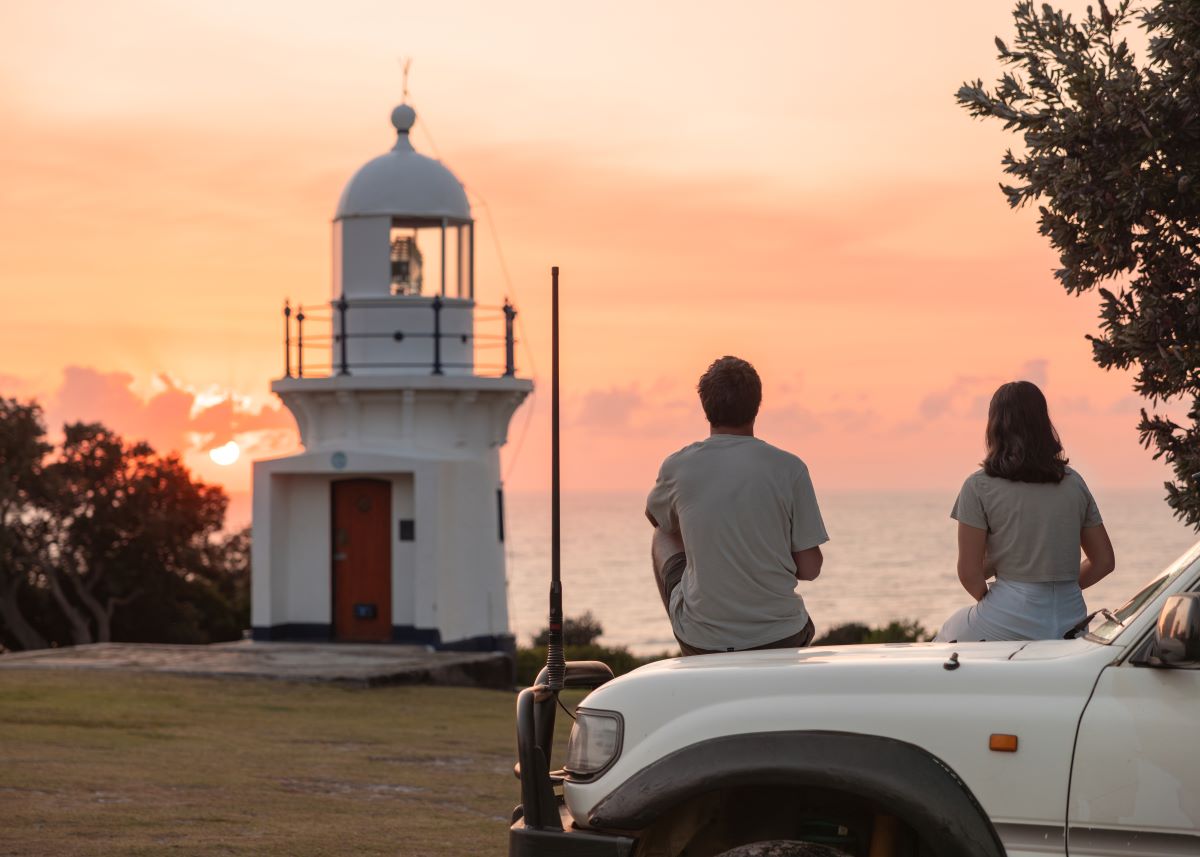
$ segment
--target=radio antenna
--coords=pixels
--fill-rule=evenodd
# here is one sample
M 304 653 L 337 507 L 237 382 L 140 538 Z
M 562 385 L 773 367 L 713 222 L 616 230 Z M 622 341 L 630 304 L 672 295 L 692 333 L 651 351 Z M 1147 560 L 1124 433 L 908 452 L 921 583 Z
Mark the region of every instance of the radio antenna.
M 551 429 L 552 451 L 551 474 L 551 582 L 549 598 L 549 620 L 547 642 L 547 689 L 558 692 L 564 686 L 565 674 L 565 657 L 563 647 L 563 619 L 561 573 L 561 547 L 560 528 L 561 506 L 560 471 L 559 314 L 559 268 L 555 266 L 551 268 L 552 280 L 552 340 Z

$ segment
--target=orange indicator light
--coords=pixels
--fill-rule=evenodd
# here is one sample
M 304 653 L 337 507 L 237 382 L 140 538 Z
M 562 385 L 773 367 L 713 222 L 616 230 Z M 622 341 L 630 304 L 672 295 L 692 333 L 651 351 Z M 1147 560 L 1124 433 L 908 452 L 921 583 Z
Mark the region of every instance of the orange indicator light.
M 989 749 L 998 752 L 1016 752 L 1018 748 L 1018 738 L 1016 735 L 995 733 L 990 736 L 989 743 Z

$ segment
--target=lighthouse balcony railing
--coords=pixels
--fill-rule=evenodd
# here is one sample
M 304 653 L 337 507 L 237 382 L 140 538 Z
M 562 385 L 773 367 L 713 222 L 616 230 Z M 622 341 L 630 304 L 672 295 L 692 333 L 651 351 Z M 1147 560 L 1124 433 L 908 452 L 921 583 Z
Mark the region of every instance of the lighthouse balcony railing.
M 511 377 L 516 373 L 514 323 L 518 311 L 506 300 L 502 306 L 489 306 L 470 303 L 473 312 L 468 330 L 444 330 L 443 316 L 449 302 L 438 296 L 429 301 L 414 302 L 407 306 L 391 302 L 387 305 L 390 310 L 404 310 L 394 315 L 398 320 L 409 316 L 413 322 L 391 330 L 356 330 L 352 325 L 354 313 L 369 313 L 378 307 L 353 305 L 343 298 L 326 304 L 302 305 L 284 302 L 284 376 L 288 378 L 346 376 L 362 370 L 377 371 L 429 372 L 434 375 L 466 371 L 482 376 Z M 364 360 L 351 350 L 351 342 L 390 340 L 396 343 L 428 342 L 415 351 L 428 357 L 408 360 Z M 470 354 L 472 360 L 447 360 L 445 356 L 450 342 L 458 346 L 454 351 L 459 357 Z M 504 332 L 494 334 L 475 333 L 476 325 L 494 325 Z M 413 348 L 405 348 L 405 354 L 413 355 Z

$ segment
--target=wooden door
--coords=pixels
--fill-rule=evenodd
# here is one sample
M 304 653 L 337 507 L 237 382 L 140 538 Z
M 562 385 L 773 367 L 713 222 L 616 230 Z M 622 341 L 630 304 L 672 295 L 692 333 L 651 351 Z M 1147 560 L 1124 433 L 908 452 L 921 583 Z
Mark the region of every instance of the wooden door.
M 372 479 L 335 480 L 331 485 L 333 610 L 335 639 L 345 641 L 390 641 L 392 633 L 391 598 L 391 485 L 387 481 Z

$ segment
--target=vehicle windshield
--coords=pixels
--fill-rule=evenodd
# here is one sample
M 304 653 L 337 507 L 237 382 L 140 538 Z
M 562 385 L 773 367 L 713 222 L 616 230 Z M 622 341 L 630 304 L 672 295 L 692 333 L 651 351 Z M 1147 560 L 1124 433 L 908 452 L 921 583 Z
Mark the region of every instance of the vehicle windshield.
M 1193 567 L 1200 559 L 1200 542 L 1190 549 L 1166 570 L 1161 574 L 1153 579 L 1137 592 L 1121 607 L 1114 611 L 1103 609 L 1097 611 L 1088 626 L 1084 636 L 1097 642 L 1109 643 L 1152 601 L 1177 578 Z

